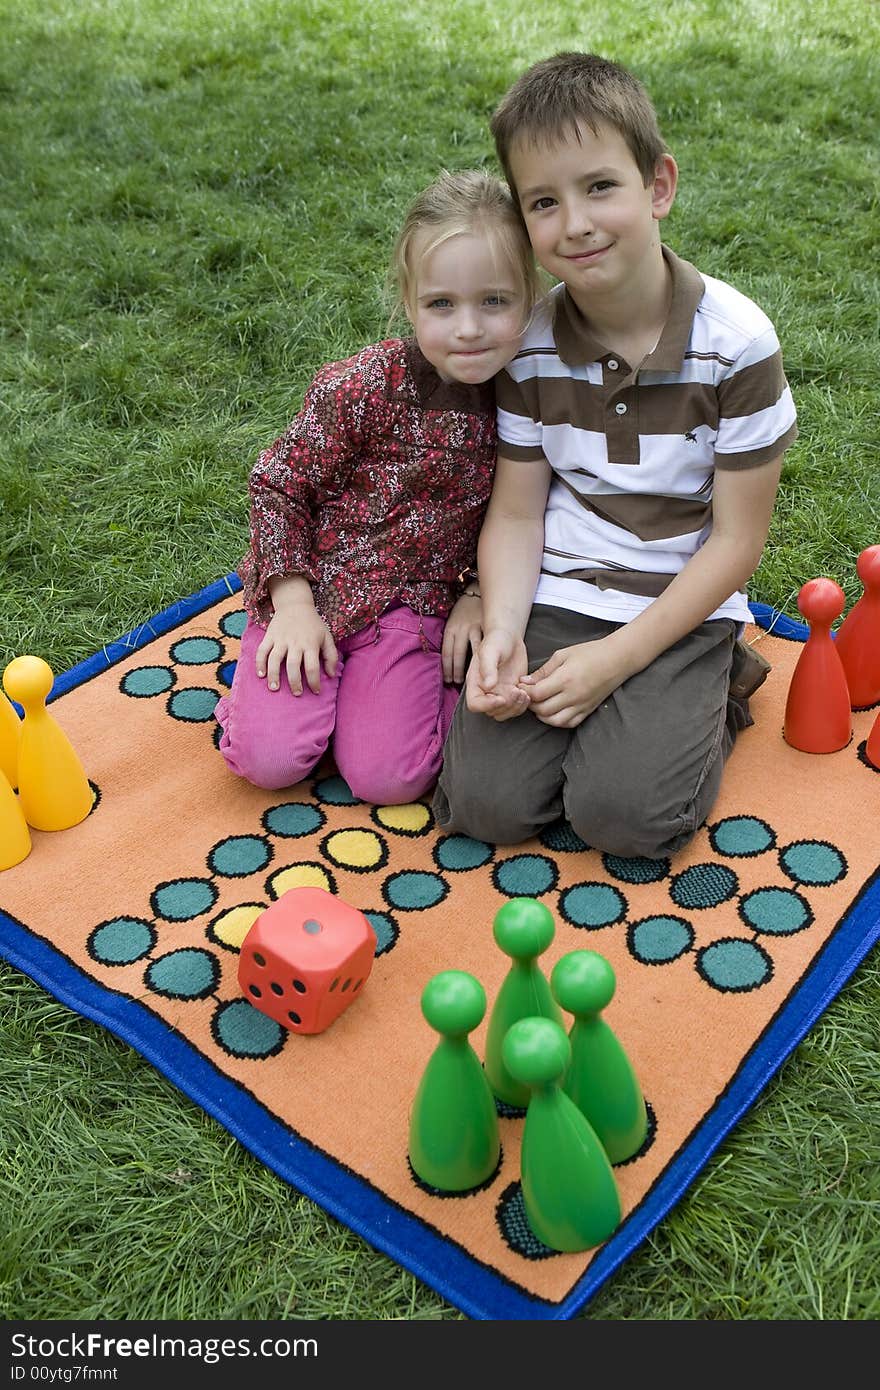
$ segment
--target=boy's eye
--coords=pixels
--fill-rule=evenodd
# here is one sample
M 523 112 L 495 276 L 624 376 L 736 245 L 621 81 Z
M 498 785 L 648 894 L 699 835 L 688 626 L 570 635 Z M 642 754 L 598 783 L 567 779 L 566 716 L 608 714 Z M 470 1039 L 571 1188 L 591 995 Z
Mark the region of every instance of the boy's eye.
M 595 181 L 590 187 L 590 191 L 603 192 L 615 187 L 614 181 L 609 179 Z

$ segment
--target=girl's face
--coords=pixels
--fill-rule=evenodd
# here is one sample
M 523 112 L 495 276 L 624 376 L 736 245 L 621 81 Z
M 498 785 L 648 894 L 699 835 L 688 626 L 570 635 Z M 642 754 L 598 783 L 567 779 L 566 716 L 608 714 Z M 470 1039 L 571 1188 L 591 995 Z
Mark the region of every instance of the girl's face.
M 489 380 L 517 353 L 525 319 L 523 293 L 515 269 L 480 235 L 465 232 L 453 236 L 426 254 L 420 254 L 420 247 L 431 240 L 432 232 L 427 229 L 414 239 L 412 252 L 417 269 L 407 312 L 421 351 L 442 378 L 475 385 Z

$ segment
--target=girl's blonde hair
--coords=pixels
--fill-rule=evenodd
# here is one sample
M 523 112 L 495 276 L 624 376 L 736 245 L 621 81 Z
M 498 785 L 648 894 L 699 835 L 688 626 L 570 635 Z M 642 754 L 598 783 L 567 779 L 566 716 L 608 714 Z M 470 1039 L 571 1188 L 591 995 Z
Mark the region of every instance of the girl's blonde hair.
M 391 267 L 392 284 L 396 296 L 391 322 L 413 303 L 419 262 L 449 239 L 462 234 L 485 235 L 498 265 L 510 265 L 523 300 L 523 325 L 527 323 L 539 292 L 540 282 L 533 252 L 518 209 L 506 183 L 482 170 L 444 171 L 415 198 L 407 213 L 395 243 Z M 434 232 L 415 251 L 415 242 L 426 229 Z

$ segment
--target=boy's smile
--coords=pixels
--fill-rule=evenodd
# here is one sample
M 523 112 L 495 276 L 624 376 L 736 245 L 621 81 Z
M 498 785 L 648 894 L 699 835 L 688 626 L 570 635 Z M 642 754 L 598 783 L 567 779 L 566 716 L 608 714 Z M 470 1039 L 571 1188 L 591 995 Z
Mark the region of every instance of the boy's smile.
M 568 134 L 538 144 L 520 139 L 510 150 L 510 164 L 520 205 L 536 257 L 549 273 L 565 283 L 578 306 L 585 312 L 597 301 L 609 302 L 625 295 L 638 303 L 646 295 L 652 299 L 663 274 L 658 223 L 669 212 L 675 194 L 676 166 L 670 155 L 659 159 L 653 181 L 647 186 L 623 136 L 609 127 L 599 127 L 597 134 L 582 124 Z

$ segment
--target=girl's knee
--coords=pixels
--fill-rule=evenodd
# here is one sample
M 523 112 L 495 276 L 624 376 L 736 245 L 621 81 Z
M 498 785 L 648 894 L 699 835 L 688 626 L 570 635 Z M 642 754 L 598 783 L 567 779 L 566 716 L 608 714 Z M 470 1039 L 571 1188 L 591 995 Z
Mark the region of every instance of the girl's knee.
M 281 747 L 276 740 L 255 738 L 235 739 L 226 726 L 219 741 L 219 750 L 231 772 L 254 785 L 267 790 L 276 790 L 296 785 L 310 775 L 326 750 L 327 743 L 320 744 L 310 740 L 306 745 Z
M 338 770 L 355 796 L 360 800 L 371 804 L 384 805 L 408 804 L 419 799 L 434 787 L 440 768 L 440 743 L 434 738 L 427 748 L 400 746 L 393 750 L 379 742 L 360 745 L 354 750 L 343 745 L 341 740 L 335 741 L 334 750 Z

